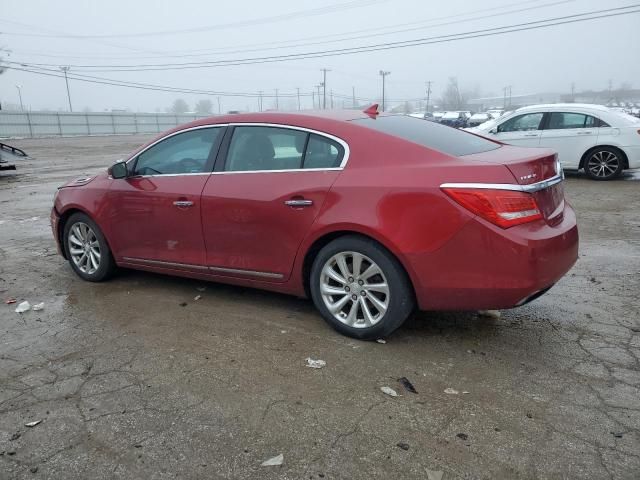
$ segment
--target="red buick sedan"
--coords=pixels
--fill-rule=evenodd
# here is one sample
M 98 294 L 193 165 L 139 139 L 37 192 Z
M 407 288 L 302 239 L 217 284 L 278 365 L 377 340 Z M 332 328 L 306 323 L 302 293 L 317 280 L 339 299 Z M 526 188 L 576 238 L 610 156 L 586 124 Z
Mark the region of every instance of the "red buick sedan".
M 326 321 L 341 333 L 366 340 L 388 335 L 402 324 L 415 308 L 426 310 L 502 309 L 520 306 L 543 294 L 571 268 L 577 258 L 578 238 L 575 213 L 564 200 L 562 171 L 553 151 L 512 147 L 438 124 L 405 116 L 381 115 L 369 110 L 362 112 L 261 113 L 220 116 L 183 125 L 158 137 L 100 175 L 75 180 L 58 189 L 50 219 L 60 251 L 80 277 L 89 281 L 105 281 L 118 266 L 272 290 L 300 296 L 310 296 Z

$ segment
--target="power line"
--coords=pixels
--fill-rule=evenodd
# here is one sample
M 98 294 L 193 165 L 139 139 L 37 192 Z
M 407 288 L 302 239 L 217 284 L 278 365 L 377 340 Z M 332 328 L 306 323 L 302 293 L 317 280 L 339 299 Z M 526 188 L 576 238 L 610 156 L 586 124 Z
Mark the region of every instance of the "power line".
M 143 57 L 137 56 L 138 59 L 176 57 L 181 58 L 207 56 L 213 54 L 228 54 L 252 52 L 281 49 L 324 44 L 403 33 L 411 31 L 420 30 L 489 18 L 559 5 L 576 1 L 577 0 L 562 0 L 513 10 L 503 10 L 514 5 L 522 5 L 522 2 L 473 11 L 466 13 L 435 18 L 427 21 L 404 23 L 383 28 L 385 29 L 411 25 L 421 25 L 423 26 L 382 32 L 380 27 L 353 31 L 348 34 L 343 33 L 309 37 L 295 40 L 252 44 L 224 48 L 204 50 L 205 53 L 189 53 L 203 50 L 192 50 L 167 52 L 159 55 Z M 460 20 L 440 23 L 424 26 L 425 23 L 432 23 L 437 20 L 456 18 L 482 12 L 494 11 L 500 7 L 503 11 L 489 15 L 478 16 Z M 42 54 L 25 52 L 29 55 L 57 58 L 96 58 L 95 52 L 84 56 Z M 123 59 L 132 58 L 131 56 L 103 56 L 102 59 Z M 316 39 L 323 39 L 322 41 L 303 43 L 297 43 Z M 371 34 L 353 36 L 354 33 L 372 32 Z M 335 39 L 327 40 L 328 37 L 340 37 Z M 248 49 L 243 47 L 259 47 Z M 279 45 L 269 47 L 264 45 Z M 537 3 L 542 0 L 533 0 Z M 524 2 L 526 4 L 531 2 Z
M 631 14 L 640 12 L 640 4 L 629 5 L 629 6 L 599 10 L 529 22 L 445 35 L 392 42 L 337 49 L 284 55 L 215 61 L 153 64 L 129 65 L 70 65 L 74 68 L 89 69 L 93 71 L 143 71 L 174 70 L 257 64 L 345 55 L 410 47 L 424 45 L 449 42 L 468 39 L 501 35 L 508 33 L 531 30 L 618 16 Z M 46 66 L 56 66 L 51 64 L 37 63 L 31 65 Z M 7 62 L 15 64 L 19 62 Z
M 33 37 L 58 38 L 89 39 L 120 38 L 132 38 L 186 34 L 190 34 L 209 31 L 258 25 L 285 21 L 297 18 L 302 18 L 333 13 L 340 11 L 368 6 L 378 3 L 385 2 L 389 0 L 352 0 L 345 2 L 306 10 L 302 10 L 288 13 L 255 19 L 186 29 L 147 32 L 108 34 L 91 34 L 87 35 L 71 34 L 42 34 L 34 33 L 2 32 L 11 35 Z

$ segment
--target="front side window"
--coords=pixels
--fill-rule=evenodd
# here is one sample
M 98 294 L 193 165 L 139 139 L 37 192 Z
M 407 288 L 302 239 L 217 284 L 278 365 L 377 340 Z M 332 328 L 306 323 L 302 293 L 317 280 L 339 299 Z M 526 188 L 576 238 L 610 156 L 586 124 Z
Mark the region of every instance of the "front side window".
M 172 136 L 161 141 L 138 155 L 134 167 L 134 175 L 155 175 L 201 173 L 208 171 L 207 163 L 214 147 L 216 152 L 221 138 L 222 127 L 212 127 L 186 131 Z
M 538 130 L 544 114 L 542 113 L 532 113 L 517 116 L 510 119 L 498 126 L 498 132 L 502 133 L 505 132 L 512 132 L 525 131 Z

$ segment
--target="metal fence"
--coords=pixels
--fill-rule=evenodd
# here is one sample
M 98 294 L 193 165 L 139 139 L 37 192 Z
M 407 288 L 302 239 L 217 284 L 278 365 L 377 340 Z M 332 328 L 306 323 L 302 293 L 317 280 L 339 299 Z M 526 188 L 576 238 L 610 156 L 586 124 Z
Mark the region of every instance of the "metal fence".
M 0 111 L 0 138 L 19 137 L 75 136 L 150 133 L 158 133 L 182 124 L 201 118 L 205 118 L 210 115 L 147 113 L 95 113 L 91 112 L 83 113 L 32 111 L 28 112 L 16 112 Z

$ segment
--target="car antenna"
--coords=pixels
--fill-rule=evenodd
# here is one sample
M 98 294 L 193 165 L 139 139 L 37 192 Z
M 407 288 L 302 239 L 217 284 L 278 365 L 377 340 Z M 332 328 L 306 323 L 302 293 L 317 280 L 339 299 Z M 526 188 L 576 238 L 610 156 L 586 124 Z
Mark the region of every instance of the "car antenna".
M 366 114 L 372 117 L 379 115 L 378 107 L 378 103 L 374 103 L 363 111 Z

